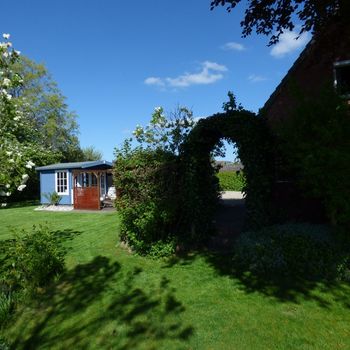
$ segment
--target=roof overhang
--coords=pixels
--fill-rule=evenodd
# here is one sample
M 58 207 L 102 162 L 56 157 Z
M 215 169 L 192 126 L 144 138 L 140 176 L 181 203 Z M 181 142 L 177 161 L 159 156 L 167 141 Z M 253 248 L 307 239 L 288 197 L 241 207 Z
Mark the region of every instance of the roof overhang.
M 110 162 L 104 160 L 100 160 L 98 161 L 77 162 L 67 163 L 60 163 L 43 166 L 37 167 L 36 168 L 37 171 L 61 170 L 72 169 L 112 169 L 114 165 Z

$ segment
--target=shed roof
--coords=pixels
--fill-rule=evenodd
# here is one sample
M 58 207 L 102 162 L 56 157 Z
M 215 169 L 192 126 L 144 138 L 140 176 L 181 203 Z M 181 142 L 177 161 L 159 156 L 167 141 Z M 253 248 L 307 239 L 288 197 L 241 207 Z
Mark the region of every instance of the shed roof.
M 90 161 L 78 162 L 62 163 L 58 163 L 45 166 L 37 167 L 36 168 L 37 171 L 50 170 L 72 169 L 81 169 L 96 168 L 100 168 L 98 167 L 105 169 L 112 168 L 112 163 L 104 160 L 99 160 L 97 161 Z

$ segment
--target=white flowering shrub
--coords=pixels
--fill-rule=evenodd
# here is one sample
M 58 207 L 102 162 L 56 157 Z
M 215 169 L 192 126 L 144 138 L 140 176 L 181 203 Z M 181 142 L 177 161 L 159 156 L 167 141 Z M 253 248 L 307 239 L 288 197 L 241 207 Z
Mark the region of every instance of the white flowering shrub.
M 168 151 L 174 154 L 178 154 L 180 146 L 195 124 L 192 111 L 185 107 L 179 107 L 167 117 L 164 113 L 163 107 L 156 107 L 153 113 L 150 121 L 148 125 L 144 127 L 139 125 L 138 124 L 133 132 L 134 137 L 139 144 L 147 148 L 156 149 L 161 149 L 165 151 Z
M 30 155 L 35 154 L 37 146 L 31 141 L 31 133 L 32 127 L 28 119 L 18 107 L 17 97 L 13 96 L 13 91 L 22 85 L 22 78 L 11 69 L 13 65 L 19 58 L 20 52 L 13 49 L 12 44 L 9 40 L 10 34 L 3 34 L 3 42 L 0 42 L 0 141 L 0 198 L 1 206 L 5 206 L 8 197 L 16 191 L 23 191 L 29 176 L 28 174 L 35 165 L 31 160 Z

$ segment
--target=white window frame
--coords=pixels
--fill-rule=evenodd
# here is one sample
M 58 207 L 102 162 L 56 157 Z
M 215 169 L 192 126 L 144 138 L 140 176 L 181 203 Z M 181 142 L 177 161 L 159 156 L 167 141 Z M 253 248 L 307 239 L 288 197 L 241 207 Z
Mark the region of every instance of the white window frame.
M 55 173 L 55 191 L 60 195 L 69 195 L 70 182 L 69 179 L 69 174 L 68 170 L 56 170 Z M 58 177 L 58 173 L 66 173 L 67 179 L 67 188 L 65 192 L 59 192 L 58 189 L 58 182 L 57 184 Z
M 106 174 L 102 173 L 104 174 L 101 174 L 100 179 L 100 190 L 102 195 L 105 195 L 106 193 Z
M 336 91 L 338 91 L 339 87 L 338 80 L 338 76 L 337 69 L 350 66 L 350 60 L 342 60 L 344 61 L 340 61 L 334 62 L 333 66 L 334 84 Z M 350 99 L 350 93 L 347 93 L 339 95 L 343 98 Z

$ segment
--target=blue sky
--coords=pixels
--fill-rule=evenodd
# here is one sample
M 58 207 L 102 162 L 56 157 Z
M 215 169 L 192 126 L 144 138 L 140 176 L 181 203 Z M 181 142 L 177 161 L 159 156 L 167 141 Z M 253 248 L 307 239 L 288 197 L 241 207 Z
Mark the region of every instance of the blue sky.
M 295 42 L 293 33 L 287 33 L 276 47 L 267 47 L 268 37 L 254 35 L 242 40 L 239 23 L 242 18 L 242 6 L 229 14 L 222 7 L 210 12 L 210 0 L 152 0 L 135 2 L 108 0 L 58 0 L 54 1 L 40 0 L 19 0 L 2 3 L 2 17 L 0 27 L 1 33 L 10 33 L 15 48 L 36 62 L 45 63 L 62 92 L 66 96 L 70 109 L 75 111 L 79 117 L 81 146 L 92 145 L 102 152 L 105 159 L 112 160 L 114 147 L 120 145 L 125 138 L 129 136 L 137 124 L 146 125 L 155 107 L 163 106 L 166 111 L 172 111 L 178 104 L 192 108 L 195 117 L 207 116 L 221 111 L 222 103 L 227 100 L 227 91 L 232 90 L 246 109 L 256 111 L 262 106 L 291 66 L 308 40 L 307 35 Z

